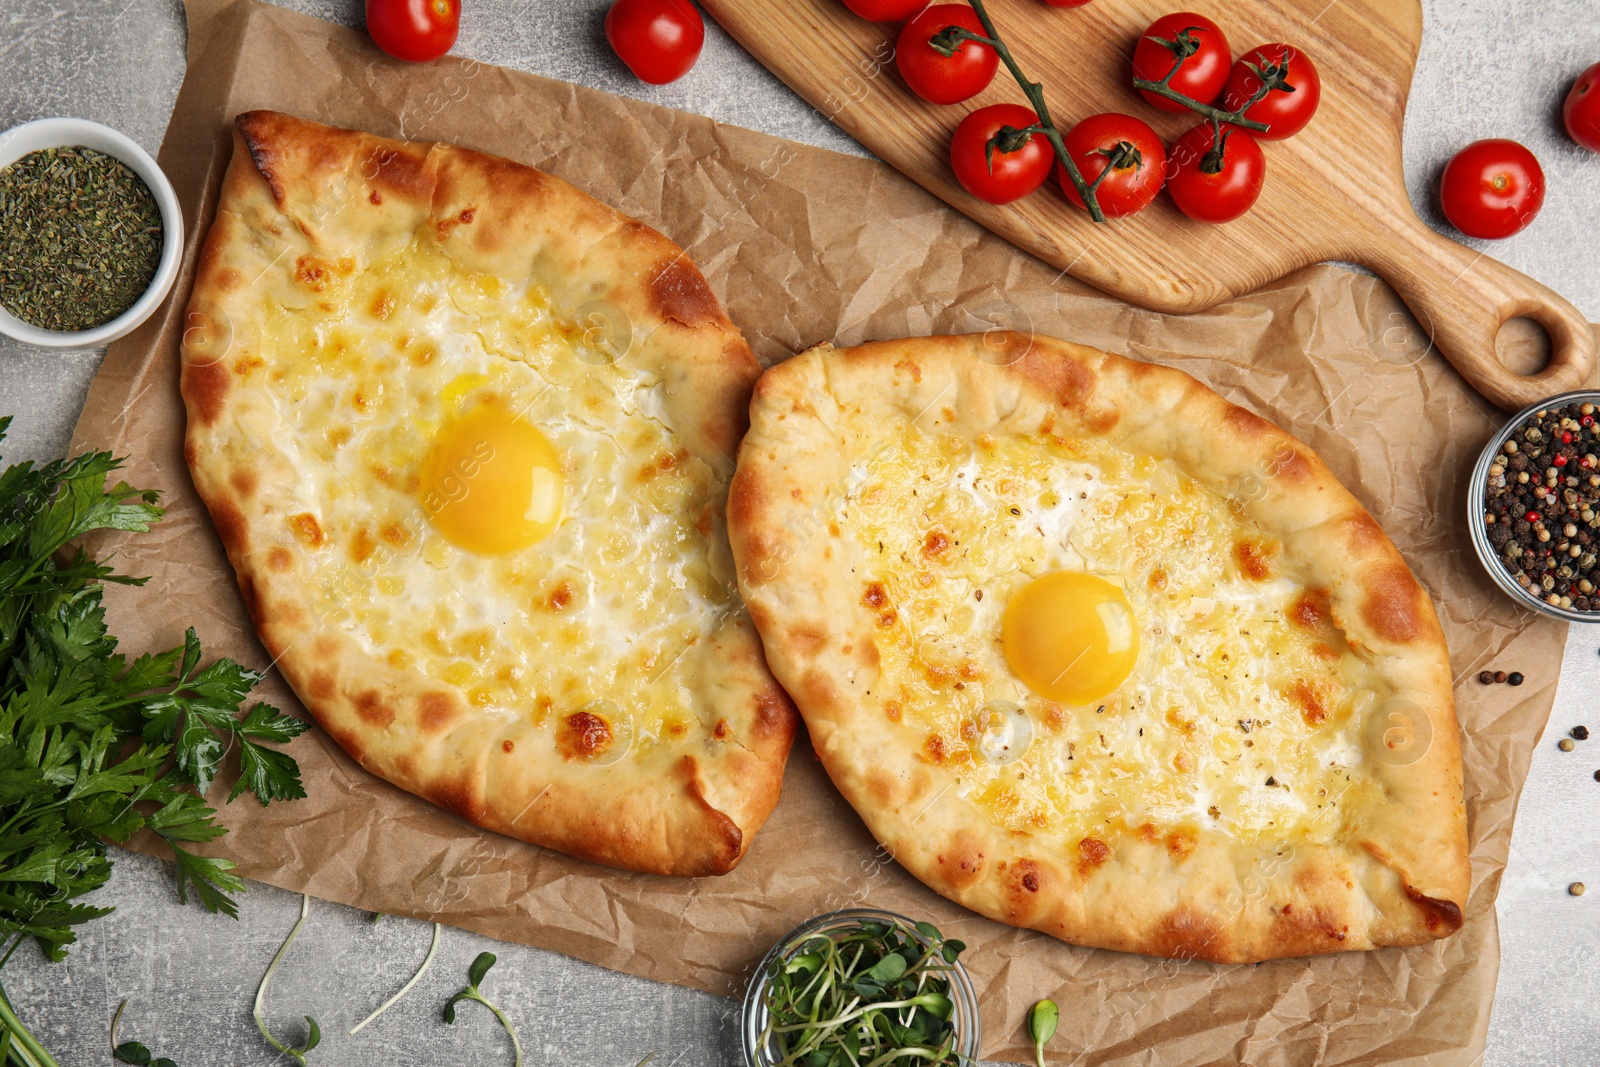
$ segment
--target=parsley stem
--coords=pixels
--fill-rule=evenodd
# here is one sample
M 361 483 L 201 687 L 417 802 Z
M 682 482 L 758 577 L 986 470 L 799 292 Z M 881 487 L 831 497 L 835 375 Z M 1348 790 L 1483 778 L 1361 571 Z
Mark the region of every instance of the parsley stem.
M 421 979 L 429 969 L 439 946 L 442 927 L 440 923 L 434 922 L 431 944 L 421 966 L 404 986 L 367 1017 L 348 1031 L 349 1036 L 353 1036 L 381 1015 L 406 995 Z
M 308 1016 L 312 1036 L 304 1049 L 285 1045 L 273 1036 L 267 1028 L 263 1019 L 263 1004 L 270 979 L 289 949 L 307 919 L 310 898 L 308 894 L 302 894 L 302 901 L 299 917 L 265 971 L 258 988 L 253 1007 L 253 1018 L 260 1032 L 268 1043 L 281 1054 L 288 1055 L 303 1067 L 306 1061 L 304 1056 L 317 1042 L 318 1033 L 315 1022 Z
M 7 1055 L 6 1063 L 17 1062 L 23 1067 L 60 1067 L 60 1065 L 27 1029 L 16 1015 L 2 986 L 0 986 L 0 1033 L 4 1034 L 3 1040 Z

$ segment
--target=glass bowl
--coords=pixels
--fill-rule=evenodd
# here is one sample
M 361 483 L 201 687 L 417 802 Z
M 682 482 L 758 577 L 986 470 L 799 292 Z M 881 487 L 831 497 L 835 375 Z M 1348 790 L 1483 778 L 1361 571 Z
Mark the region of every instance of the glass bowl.
M 1487 444 L 1473 468 L 1467 494 L 1467 515 L 1470 534 L 1478 559 L 1491 579 L 1507 595 L 1528 610 L 1563 621 L 1592 624 L 1600 623 L 1600 612 L 1579 610 L 1552 605 L 1520 586 L 1505 568 L 1490 543 L 1484 518 L 1489 467 L 1511 435 L 1529 418 L 1538 412 L 1575 403 L 1593 403 L 1600 407 L 1600 391 L 1584 390 L 1554 395 L 1517 412 Z
M 807 942 L 872 921 L 894 925 L 925 946 L 929 940 L 916 930 L 914 921 L 897 913 L 871 908 L 854 908 L 827 913 L 801 924 L 780 939 L 760 961 L 749 984 L 740 1017 L 746 1067 L 770 1067 L 779 1060 L 773 1048 L 761 1046 L 760 1039 L 771 1017 L 766 1002 L 770 967 L 775 959 L 786 959 L 798 954 Z M 977 1064 L 982 1034 L 977 996 L 969 974 L 958 959 L 949 975 L 950 997 L 954 1004 L 953 1020 L 957 1036 L 954 1050 L 964 1063 Z

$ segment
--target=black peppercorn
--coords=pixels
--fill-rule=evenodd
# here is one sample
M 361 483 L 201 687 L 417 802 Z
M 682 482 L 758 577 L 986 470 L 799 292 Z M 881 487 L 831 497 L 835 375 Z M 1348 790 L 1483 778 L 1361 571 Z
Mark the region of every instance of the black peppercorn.
M 1520 672 L 1511 672 L 1507 677 L 1507 682 L 1513 686 L 1519 686 L 1523 684 L 1524 680 L 1524 675 Z
M 1589 732 L 1586 726 L 1582 725 L 1577 725 L 1570 732 L 1571 736 L 1580 742 L 1589 739 Z

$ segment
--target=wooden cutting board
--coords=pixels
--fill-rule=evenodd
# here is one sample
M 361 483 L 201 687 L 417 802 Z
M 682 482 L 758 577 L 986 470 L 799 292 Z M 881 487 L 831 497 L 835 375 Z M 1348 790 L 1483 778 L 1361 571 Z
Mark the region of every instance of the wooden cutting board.
M 1079 9 L 1057 9 L 1036 0 L 989 0 L 987 8 L 1027 74 L 1042 83 L 1054 118 L 1064 126 L 1096 112 L 1123 111 L 1148 121 L 1169 144 L 1199 117 L 1158 112 L 1129 87 L 1132 45 L 1155 18 L 1174 10 L 1197 10 L 1222 26 L 1236 55 L 1262 42 L 1285 41 L 1310 54 L 1324 80 L 1321 105 L 1309 128 L 1290 140 L 1266 143 L 1267 182 L 1257 206 L 1241 220 L 1219 226 L 1190 222 L 1165 196 L 1136 216 L 1097 226 L 1065 201 L 1053 184 L 1014 205 L 991 207 L 964 193 L 947 162 L 950 136 L 966 112 L 995 102 L 1027 102 L 1003 67 L 988 90 L 970 102 L 946 107 L 926 104 L 907 90 L 891 58 L 899 26 L 871 23 L 852 15 L 839 0 L 701 0 L 707 11 L 758 59 L 841 128 L 939 197 L 1019 246 L 1094 286 L 1140 305 L 1165 312 L 1195 312 L 1255 289 L 1305 265 L 1334 258 L 1368 266 L 1394 286 L 1442 352 L 1483 395 L 1502 407 L 1516 408 L 1586 382 L 1594 361 L 1595 337 L 1582 313 L 1550 289 L 1491 258 L 1441 236 L 1417 219 L 1404 186 L 1400 130 L 1422 29 L 1418 0 L 1192 0 L 1097 0 Z M 1523 377 L 1504 366 L 1494 341 L 1502 323 L 1518 315 L 1536 320 L 1551 337 L 1551 358 L 1540 372 Z

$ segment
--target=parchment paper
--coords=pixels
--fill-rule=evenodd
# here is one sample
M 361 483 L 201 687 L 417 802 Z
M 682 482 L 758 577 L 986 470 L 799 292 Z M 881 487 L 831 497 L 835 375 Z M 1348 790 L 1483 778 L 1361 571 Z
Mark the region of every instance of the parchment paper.
M 1023 1015 L 1034 999 L 1051 995 L 1065 1008 L 1052 1062 L 1198 1064 L 1471 1063 L 1483 1044 L 1499 957 L 1493 900 L 1508 850 L 1517 795 L 1556 688 L 1565 627 L 1519 612 L 1481 575 L 1465 531 L 1465 481 L 1472 460 L 1499 420 L 1434 353 L 1392 292 L 1375 279 L 1330 266 L 1308 269 L 1247 298 L 1189 318 L 1169 318 L 1120 303 L 1063 277 L 967 220 L 885 166 L 719 125 L 707 119 L 455 58 L 415 67 L 386 60 L 359 33 L 256 3 L 190 0 L 191 63 L 159 158 L 183 201 L 192 249 L 206 230 L 228 153 L 227 124 L 236 112 L 263 106 L 390 136 L 457 142 L 546 168 L 665 232 L 690 252 L 767 364 L 813 343 L 989 329 L 1031 329 L 1181 368 L 1307 440 L 1380 519 L 1437 600 L 1454 657 L 1473 845 L 1473 889 L 1463 931 L 1431 946 L 1231 967 L 1157 960 L 1073 947 L 972 916 L 923 888 L 882 853 L 822 773 L 803 736 L 795 749 L 780 805 L 737 871 L 720 879 L 672 880 L 607 870 L 475 829 L 361 771 L 319 730 L 291 744 L 311 796 L 265 809 L 246 799 L 223 807 L 226 779 L 212 793 L 231 832 L 217 846 L 245 876 L 366 909 L 430 918 L 660 980 L 736 995 L 768 945 L 804 918 L 864 902 L 930 919 L 972 946 L 967 958 L 982 997 L 987 1057 L 1026 1059 Z M 168 516 L 153 533 L 113 542 L 123 571 L 153 576 L 144 589 L 106 588 L 113 625 L 129 653 L 173 644 L 194 624 L 210 652 L 266 666 L 224 557 L 181 461 L 182 409 L 176 386 L 186 275 L 162 317 L 112 347 L 75 434 L 74 448 L 101 447 L 129 456 L 128 480 L 163 489 Z M 279 676 L 270 672 L 259 695 L 290 710 L 302 710 Z M 1478 685 L 1483 667 L 1523 671 L 1524 687 Z

